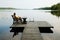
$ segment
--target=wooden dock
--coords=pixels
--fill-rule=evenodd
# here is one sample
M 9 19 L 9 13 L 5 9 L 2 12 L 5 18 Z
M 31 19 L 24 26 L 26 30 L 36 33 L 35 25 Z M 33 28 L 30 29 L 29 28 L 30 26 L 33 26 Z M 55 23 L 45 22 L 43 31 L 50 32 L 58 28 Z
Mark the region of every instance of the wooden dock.
M 35 22 L 27 22 L 27 24 L 14 24 L 9 28 L 13 28 L 11 29 L 15 28 L 24 28 L 21 40 L 43 40 L 43 39 L 40 33 L 40 29 L 44 31 L 45 31 L 49 32 L 46 30 L 51 30 L 49 29 L 54 27 L 52 26 L 48 23 L 45 21 L 37 21 Z M 20 29 L 20 30 L 21 30 L 22 29 Z
M 40 33 L 36 22 L 35 24 L 34 22 L 32 23 L 31 21 L 30 24 L 29 22 L 27 26 L 26 24 L 26 26 L 23 33 L 22 38 L 22 40 L 43 40 L 43 39 Z
M 36 23 L 38 27 L 48 27 L 52 28 L 54 27 L 47 22 L 45 21 L 36 21 L 31 23 L 34 23 L 35 26 L 35 22 Z M 27 25 L 31 22 L 27 22 L 27 24 L 11 24 L 13 25 L 9 28 L 18 27 L 26 27 L 26 25 Z

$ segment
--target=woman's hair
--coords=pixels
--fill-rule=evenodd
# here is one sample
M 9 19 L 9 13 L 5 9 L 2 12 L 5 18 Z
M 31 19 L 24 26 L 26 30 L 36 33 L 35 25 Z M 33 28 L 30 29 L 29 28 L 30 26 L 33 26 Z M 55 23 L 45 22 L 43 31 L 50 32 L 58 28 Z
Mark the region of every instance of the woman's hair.
M 16 15 L 15 11 L 14 14 L 15 15 Z

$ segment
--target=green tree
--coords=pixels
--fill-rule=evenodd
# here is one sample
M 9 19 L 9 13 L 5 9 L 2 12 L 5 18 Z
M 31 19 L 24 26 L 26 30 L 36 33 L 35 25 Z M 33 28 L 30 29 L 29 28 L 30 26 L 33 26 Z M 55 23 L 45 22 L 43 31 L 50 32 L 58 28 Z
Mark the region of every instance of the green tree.
M 51 9 L 52 10 L 60 10 L 60 3 L 57 4 L 52 6 Z

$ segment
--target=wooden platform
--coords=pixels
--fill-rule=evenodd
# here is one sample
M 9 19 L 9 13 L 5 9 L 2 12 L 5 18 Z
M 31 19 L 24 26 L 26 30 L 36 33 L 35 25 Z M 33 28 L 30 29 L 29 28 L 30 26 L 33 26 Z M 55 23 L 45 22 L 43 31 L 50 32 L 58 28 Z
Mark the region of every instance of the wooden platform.
M 31 21 L 29 24 L 28 22 L 28 26 L 27 24 L 23 32 L 22 39 L 23 40 L 43 40 L 42 36 L 41 35 L 37 26 L 37 23 L 32 22 L 34 23 L 32 23 Z
M 36 21 L 31 23 L 35 23 L 33 24 L 34 26 L 36 22 L 37 26 L 38 27 L 48 27 L 53 28 L 53 26 L 51 26 L 48 22 L 44 21 Z M 26 27 L 26 25 L 27 25 L 31 22 L 27 22 L 27 24 L 11 24 L 13 25 L 9 28 L 18 27 Z
M 47 29 L 53 28 L 53 26 L 52 26 L 48 23 L 45 21 L 37 21 L 35 22 L 27 22 L 27 24 L 14 24 L 9 28 L 13 28 L 11 29 L 16 28 L 23 28 L 24 26 L 24 28 L 21 40 L 43 40 L 42 35 L 41 37 L 40 30 L 38 29 L 43 28 L 45 28 L 42 30 Z

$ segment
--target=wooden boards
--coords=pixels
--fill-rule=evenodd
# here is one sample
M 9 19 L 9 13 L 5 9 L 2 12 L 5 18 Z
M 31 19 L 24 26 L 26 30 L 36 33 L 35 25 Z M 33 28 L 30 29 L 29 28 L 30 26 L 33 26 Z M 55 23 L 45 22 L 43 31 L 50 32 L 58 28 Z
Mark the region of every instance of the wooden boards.
M 16 28 L 21 28 L 21 27 L 24 27 L 23 34 L 22 34 L 22 37 L 21 40 L 43 40 L 43 39 L 40 33 L 39 27 L 45 28 L 44 29 L 46 28 L 46 29 L 49 28 L 50 29 L 50 28 L 53 28 L 54 27 L 49 24 L 48 22 L 44 21 L 27 22 L 27 24 L 14 24 L 10 28 L 12 28 L 12 29 L 15 28 L 16 29 Z M 45 30 L 42 30 L 45 31 Z M 47 28 L 46 28 L 47 27 Z M 40 28 L 41 29 L 41 28 Z
M 27 24 L 23 32 L 22 36 L 22 40 L 43 40 L 42 36 L 41 35 L 37 26 L 37 23 L 33 22 L 33 24 L 32 22 L 28 23 L 28 26 Z
M 37 27 L 48 27 L 53 28 L 53 26 L 51 26 L 48 22 L 44 21 L 36 21 L 34 22 L 32 22 L 34 26 L 35 24 L 36 23 L 37 23 Z M 29 24 L 28 23 L 30 23 L 30 22 L 28 22 L 26 23 L 28 24 L 11 24 L 13 25 L 9 28 L 16 27 L 27 27 L 25 26 Z

